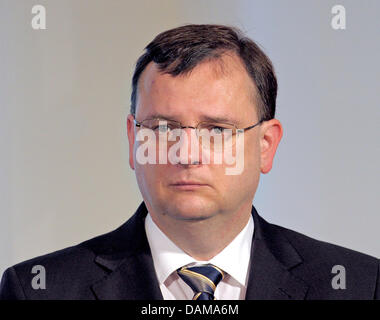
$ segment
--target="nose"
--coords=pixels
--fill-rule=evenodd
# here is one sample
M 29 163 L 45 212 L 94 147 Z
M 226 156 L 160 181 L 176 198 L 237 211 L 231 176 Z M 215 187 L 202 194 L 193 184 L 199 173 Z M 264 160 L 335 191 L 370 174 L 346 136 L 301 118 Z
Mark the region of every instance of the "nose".
M 182 129 L 180 142 L 179 155 L 179 164 L 184 165 L 197 165 L 201 164 L 200 146 L 198 138 L 196 133 L 196 129 L 192 127 L 187 127 Z

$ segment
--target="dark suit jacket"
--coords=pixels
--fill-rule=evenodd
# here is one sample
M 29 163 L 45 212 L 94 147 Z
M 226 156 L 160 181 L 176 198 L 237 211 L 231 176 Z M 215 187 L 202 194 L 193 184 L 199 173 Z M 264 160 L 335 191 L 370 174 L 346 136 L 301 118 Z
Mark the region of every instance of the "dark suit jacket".
M 127 299 L 131 300 L 162 299 L 144 227 L 144 219 L 148 211 L 143 202 L 134 215 L 124 224 L 116 230 L 84 242 L 78 245 L 20 263 L 6 270 L 3 276 L 0 287 L 0 299 Z M 293 231 L 269 223 L 259 216 L 254 207 L 252 207 L 255 228 L 251 256 L 251 264 L 246 299 L 380 299 L 379 260 L 364 254 L 313 239 Z M 46 271 L 46 289 L 33 289 L 31 284 L 32 278 L 37 275 L 30 272 L 34 265 L 43 265 Z M 334 275 L 332 269 L 334 265 L 343 265 L 346 271 L 346 289 L 333 289 L 331 282 Z

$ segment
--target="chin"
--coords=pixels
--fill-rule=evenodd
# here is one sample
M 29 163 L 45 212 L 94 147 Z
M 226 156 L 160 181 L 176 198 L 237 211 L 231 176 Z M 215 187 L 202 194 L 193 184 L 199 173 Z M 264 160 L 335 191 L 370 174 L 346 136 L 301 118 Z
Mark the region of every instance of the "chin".
M 190 199 L 183 201 L 171 201 L 170 204 L 166 206 L 166 211 L 168 215 L 175 219 L 182 220 L 204 220 L 209 218 L 213 216 L 218 213 L 217 207 L 214 203 L 206 201 L 203 199 Z

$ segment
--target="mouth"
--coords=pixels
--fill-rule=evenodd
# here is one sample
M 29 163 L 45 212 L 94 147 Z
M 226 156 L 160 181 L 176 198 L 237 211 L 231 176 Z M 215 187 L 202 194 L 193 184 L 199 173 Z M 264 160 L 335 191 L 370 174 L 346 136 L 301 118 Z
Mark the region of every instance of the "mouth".
M 202 188 L 210 186 L 207 184 L 196 181 L 180 181 L 170 184 L 170 187 L 174 188 L 178 190 L 186 190 L 190 191 L 195 190 Z

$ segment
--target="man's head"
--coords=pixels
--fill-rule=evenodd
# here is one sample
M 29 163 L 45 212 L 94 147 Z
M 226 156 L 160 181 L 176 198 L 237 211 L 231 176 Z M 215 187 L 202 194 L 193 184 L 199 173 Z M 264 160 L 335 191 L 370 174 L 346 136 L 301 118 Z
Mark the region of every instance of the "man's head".
M 282 134 L 282 127 L 278 120 L 274 119 L 277 87 L 276 78 L 270 61 L 253 41 L 243 36 L 236 30 L 225 26 L 209 25 L 189 25 L 167 31 L 159 35 L 146 47 L 146 51 L 138 60 L 133 78 L 131 102 L 131 113 L 127 120 L 130 149 L 130 165 L 135 171 L 140 190 L 153 219 L 160 225 L 177 220 L 187 221 L 218 220 L 231 221 L 229 228 L 233 225 L 235 219 L 242 219 L 241 214 L 249 210 L 259 182 L 260 172 L 267 173 L 271 168 L 274 155 Z M 225 175 L 226 163 L 218 164 L 202 164 L 202 157 L 198 163 L 193 161 L 194 155 L 189 147 L 188 154 L 188 162 L 180 160 L 174 164 L 140 164 L 136 159 L 136 150 L 143 142 L 136 141 L 137 128 L 134 124 L 134 119 L 139 122 L 156 117 L 178 121 L 184 126 L 196 127 L 200 121 L 222 121 L 233 124 L 238 128 L 244 128 L 263 120 L 260 125 L 244 133 L 244 171 L 238 175 Z M 192 129 L 184 129 L 190 138 L 194 134 Z

